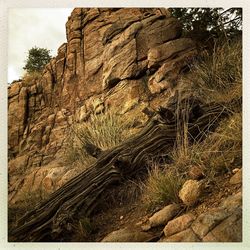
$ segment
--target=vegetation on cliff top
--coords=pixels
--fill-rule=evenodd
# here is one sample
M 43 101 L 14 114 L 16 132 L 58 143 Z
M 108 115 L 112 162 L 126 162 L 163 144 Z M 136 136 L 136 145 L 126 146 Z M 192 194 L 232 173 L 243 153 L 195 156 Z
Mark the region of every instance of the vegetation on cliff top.
M 50 50 L 49 50 L 45 48 L 33 47 L 28 51 L 28 55 L 26 60 L 25 62 L 25 66 L 22 68 L 25 70 L 29 73 L 36 72 L 41 72 L 44 67 L 51 59 Z

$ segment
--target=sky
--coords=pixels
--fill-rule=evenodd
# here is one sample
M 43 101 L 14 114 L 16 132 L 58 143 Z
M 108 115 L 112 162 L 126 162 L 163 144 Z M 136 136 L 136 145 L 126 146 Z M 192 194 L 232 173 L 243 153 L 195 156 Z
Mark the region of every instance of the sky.
M 52 57 L 57 54 L 57 50 L 62 43 L 66 42 L 66 30 L 65 25 L 67 20 L 73 9 L 71 8 L 13 8 L 9 9 L 8 18 L 9 23 L 8 30 L 8 81 L 9 83 L 22 77 L 25 73 L 23 69 L 28 54 L 28 50 L 35 46 L 50 49 Z

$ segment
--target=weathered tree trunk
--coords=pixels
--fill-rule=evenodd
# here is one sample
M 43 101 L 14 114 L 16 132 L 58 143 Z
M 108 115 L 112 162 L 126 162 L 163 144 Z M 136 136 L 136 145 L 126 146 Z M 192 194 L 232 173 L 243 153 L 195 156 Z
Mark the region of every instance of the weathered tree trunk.
M 150 120 L 145 127 L 139 134 L 134 136 L 118 146 L 108 151 L 102 152 L 94 164 L 53 193 L 50 196 L 47 200 L 37 205 L 33 210 L 29 212 L 18 221 L 18 225 L 11 233 L 17 241 L 42 241 L 47 239 L 54 240 L 60 240 L 60 235 L 68 233 L 72 230 L 72 225 L 78 214 L 89 216 L 98 204 L 99 197 L 103 195 L 108 190 L 111 185 L 118 183 L 123 178 L 129 178 L 133 175 L 140 169 L 146 166 L 147 159 L 162 153 L 167 153 L 171 151 L 176 141 L 176 136 L 182 126 L 181 122 L 186 116 L 188 123 L 188 132 L 191 138 L 195 138 L 206 130 L 210 129 L 212 125 L 218 124 L 218 121 L 227 113 L 223 106 L 218 104 L 200 105 L 197 101 L 189 102 L 188 108 L 177 108 L 174 104 L 170 109 L 162 108 Z

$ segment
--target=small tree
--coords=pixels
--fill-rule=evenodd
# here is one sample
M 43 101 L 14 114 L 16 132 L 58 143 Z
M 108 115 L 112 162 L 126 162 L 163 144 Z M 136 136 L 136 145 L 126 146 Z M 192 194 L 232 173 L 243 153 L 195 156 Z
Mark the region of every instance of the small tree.
M 241 33 L 242 29 L 242 8 L 230 8 L 226 9 L 220 8 L 171 8 L 172 15 L 180 20 L 183 25 L 184 33 L 185 35 L 190 36 L 199 35 L 201 40 L 204 44 L 204 39 L 213 37 L 224 37 L 231 38 L 235 37 Z
M 50 60 L 52 58 L 50 54 L 50 50 L 44 48 L 32 47 L 28 52 L 28 56 L 26 61 L 25 62 L 25 66 L 22 68 L 25 69 L 28 73 L 35 72 L 41 72 L 44 67 Z

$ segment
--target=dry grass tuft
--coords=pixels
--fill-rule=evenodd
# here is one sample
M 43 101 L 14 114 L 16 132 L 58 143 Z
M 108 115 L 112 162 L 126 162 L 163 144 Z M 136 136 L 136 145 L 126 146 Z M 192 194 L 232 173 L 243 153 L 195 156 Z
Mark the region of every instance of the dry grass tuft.
M 22 81 L 25 87 L 26 86 L 32 85 L 41 77 L 42 73 L 37 71 L 33 71 L 35 72 L 25 73 L 25 74 L 22 79 Z
M 187 132 L 182 128 L 183 133 L 179 138 L 176 149 L 172 153 L 172 157 L 178 169 L 183 172 L 188 171 L 189 166 L 196 165 L 206 168 L 206 174 L 211 178 L 221 172 L 227 171 L 235 164 L 241 164 L 242 152 L 242 114 L 241 109 L 242 87 L 242 44 L 241 39 L 230 43 L 226 43 L 222 45 L 217 45 L 211 55 L 208 54 L 204 56 L 203 61 L 198 63 L 192 67 L 190 74 L 182 79 L 184 85 L 188 86 L 192 85 L 192 88 L 188 90 L 194 93 L 203 100 L 208 103 L 212 102 L 223 103 L 226 109 L 231 111 L 231 115 L 226 119 L 221 122 L 215 132 L 211 134 L 203 132 L 204 141 L 198 141 L 191 145 L 189 144 Z M 186 120 L 182 122 L 187 127 Z M 232 106 L 232 100 L 234 101 Z
M 187 173 L 190 166 L 199 166 L 205 170 L 205 174 L 209 179 L 213 179 L 217 174 L 224 173 L 234 167 L 241 164 L 242 156 L 242 118 L 241 113 L 236 113 L 227 119 L 222 121 L 219 126 L 214 133 L 207 135 L 205 140 L 201 142 L 197 142 L 184 148 L 182 147 L 178 147 L 172 152 L 171 157 L 173 160 L 175 165 L 183 174 Z
M 229 171 L 235 167 L 240 167 L 242 163 L 242 114 L 241 109 L 242 87 L 242 56 L 241 39 L 221 46 L 216 46 L 212 54 L 206 54 L 202 61 L 191 67 L 191 72 L 182 78 L 179 87 L 179 91 L 180 95 L 190 94 L 191 93 L 207 103 L 215 102 L 224 104 L 226 109 L 231 111 L 231 115 L 227 118 L 221 121 L 214 133 L 203 132 L 201 139 L 191 144 L 189 140 L 188 127 L 187 121 L 188 117 L 184 115 L 180 115 L 177 125 L 179 131 L 176 146 L 170 156 L 174 163 L 162 170 L 159 167 L 150 172 L 148 180 L 145 185 L 143 198 L 148 206 L 172 202 L 178 202 L 178 192 L 182 184 L 184 179 L 188 177 L 188 171 L 191 166 L 198 166 L 204 169 L 205 177 L 209 181 L 213 181 L 216 176 L 222 173 Z M 234 104 L 232 105 L 232 99 Z
M 133 126 L 133 120 L 123 120 L 121 116 L 117 115 L 114 111 L 110 110 L 106 112 L 99 114 L 92 114 L 89 120 L 83 124 L 77 125 L 73 127 L 68 140 L 68 144 L 66 152 L 66 162 L 71 163 L 78 162 L 87 166 L 91 165 L 95 160 L 93 157 L 88 154 L 85 149 L 85 145 L 89 144 L 93 144 L 103 150 L 106 150 L 116 146 L 122 142 L 125 139 L 131 135 L 131 129 Z
M 183 176 L 179 173 L 175 167 L 167 168 L 162 170 L 159 165 L 155 164 L 150 172 L 149 171 L 149 176 L 146 183 L 142 184 L 144 192 L 142 199 L 148 209 L 159 205 L 163 205 L 174 202 L 176 203 L 180 202 L 178 195 L 179 191 L 181 187 L 184 182 Z
M 213 54 L 206 53 L 201 61 L 192 66 L 192 69 L 189 76 L 182 80 L 193 84 L 193 90 L 206 102 L 227 102 L 234 98 L 234 99 L 242 97 L 242 41 L 240 38 L 239 40 L 233 41 L 229 43 L 224 42 L 223 44 L 216 44 L 212 53 Z
M 130 134 L 126 133 L 132 126 L 131 121 L 124 121 L 121 116 L 117 115 L 116 113 L 111 110 L 107 111 L 98 115 L 94 114 L 93 113 L 88 122 L 81 125 L 77 128 L 77 132 L 81 139 L 84 144 L 90 143 L 95 145 L 104 150 L 111 148 L 119 144 Z

